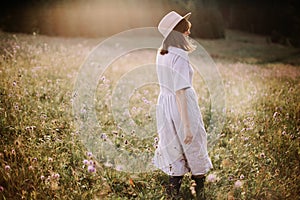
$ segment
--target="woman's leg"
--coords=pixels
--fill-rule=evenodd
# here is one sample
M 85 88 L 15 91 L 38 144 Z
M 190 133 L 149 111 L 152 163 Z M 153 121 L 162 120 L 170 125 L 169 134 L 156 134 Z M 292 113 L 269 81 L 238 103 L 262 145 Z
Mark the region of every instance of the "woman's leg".
M 192 180 L 194 180 L 196 184 L 196 187 L 195 188 L 197 200 L 204 200 L 206 199 L 205 194 L 204 184 L 205 180 L 205 175 L 192 175 Z
M 170 176 L 169 179 L 169 185 L 167 189 L 167 193 L 170 198 L 175 199 L 179 197 L 179 192 L 183 177 L 184 176 Z

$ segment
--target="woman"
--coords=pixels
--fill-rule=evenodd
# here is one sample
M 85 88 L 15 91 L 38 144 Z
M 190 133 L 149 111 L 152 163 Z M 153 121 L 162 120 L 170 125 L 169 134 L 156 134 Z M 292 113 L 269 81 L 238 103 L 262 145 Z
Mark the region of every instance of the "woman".
M 207 152 L 207 146 L 206 133 L 198 104 L 198 98 L 192 86 L 192 82 L 193 70 L 189 62 L 188 53 L 194 50 L 195 47 L 189 42 L 188 37 L 190 33 L 191 24 L 188 20 L 191 14 L 190 12 L 183 17 L 173 11 L 165 16 L 160 22 L 158 28 L 160 32 L 164 37 L 161 49 L 158 52 L 156 61 L 158 78 L 160 86 L 160 93 L 158 98 L 156 118 L 157 116 L 157 128 L 159 136 L 158 148 L 156 150 L 154 158 L 154 165 L 170 176 L 170 183 L 167 189 L 167 194 L 172 197 L 178 197 L 181 183 L 183 177 L 187 172 L 191 172 L 192 178 L 196 184 L 196 191 L 197 199 L 205 199 L 204 192 L 204 188 L 205 174 L 212 168 L 212 164 Z

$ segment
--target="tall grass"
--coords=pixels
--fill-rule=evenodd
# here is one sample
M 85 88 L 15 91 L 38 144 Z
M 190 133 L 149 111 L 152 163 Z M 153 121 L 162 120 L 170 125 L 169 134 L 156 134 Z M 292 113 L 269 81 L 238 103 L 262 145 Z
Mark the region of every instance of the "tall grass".
M 158 170 L 137 174 L 126 173 L 114 169 L 109 161 L 101 162 L 83 146 L 79 139 L 72 113 L 73 86 L 81 62 L 99 40 L 52 38 L 41 36 L 1 33 L 0 83 L 0 130 L 1 134 L 0 149 L 0 198 L 6 199 L 165 199 L 165 187 L 168 177 Z M 223 41 L 204 41 L 215 57 L 223 79 L 226 92 L 227 118 L 219 141 L 210 153 L 214 167 L 208 176 L 206 182 L 207 199 L 297 199 L 300 192 L 299 183 L 299 157 L 300 149 L 299 144 L 300 134 L 299 77 L 300 71 L 298 67 L 280 63 L 256 64 L 243 57 L 239 58 L 237 63 L 232 57 L 238 57 L 227 51 L 221 55 L 219 46 Z M 155 136 L 141 141 L 123 135 L 121 130 L 114 122 L 109 107 L 109 101 L 101 102 L 103 95 L 109 95 L 118 76 L 113 68 L 118 66 L 126 71 L 125 66 L 135 65 L 138 58 L 153 59 L 147 51 L 139 54 L 125 57 L 111 67 L 98 87 L 96 108 L 100 122 L 104 126 L 103 133 L 122 148 L 145 151 L 153 152 Z M 146 124 L 151 120 L 147 114 L 151 106 L 155 105 L 158 91 L 158 87 L 146 86 L 135 92 L 130 102 L 130 111 L 136 123 Z M 206 124 L 209 105 L 209 95 L 199 74 L 195 74 L 194 84 L 199 95 L 199 102 Z M 186 174 L 181 191 L 186 199 L 192 199 L 190 175 Z M 270 46 L 265 52 L 278 47 Z

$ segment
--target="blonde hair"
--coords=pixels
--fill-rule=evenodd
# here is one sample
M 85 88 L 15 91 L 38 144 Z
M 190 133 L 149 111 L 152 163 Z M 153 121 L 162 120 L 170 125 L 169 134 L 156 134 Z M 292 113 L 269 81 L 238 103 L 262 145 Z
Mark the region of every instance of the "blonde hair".
M 160 50 L 160 54 L 163 55 L 167 54 L 168 52 L 168 47 L 170 46 L 177 47 L 189 52 L 193 51 L 195 48 L 195 47 L 188 38 L 187 36 L 183 35 L 183 33 L 184 33 L 190 29 L 191 25 L 191 24 L 188 20 L 184 19 L 182 19 L 174 28 L 171 32 L 165 39 Z

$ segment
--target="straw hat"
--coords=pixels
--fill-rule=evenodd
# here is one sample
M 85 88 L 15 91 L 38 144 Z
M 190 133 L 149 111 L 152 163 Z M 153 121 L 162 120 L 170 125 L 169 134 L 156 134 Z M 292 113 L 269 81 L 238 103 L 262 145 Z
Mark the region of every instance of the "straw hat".
M 163 18 L 160 22 L 158 26 L 158 29 L 161 34 L 166 38 L 178 23 L 183 19 L 189 19 L 189 18 L 191 14 L 190 12 L 183 16 L 179 15 L 177 12 L 173 11 L 172 11 L 163 17 Z

